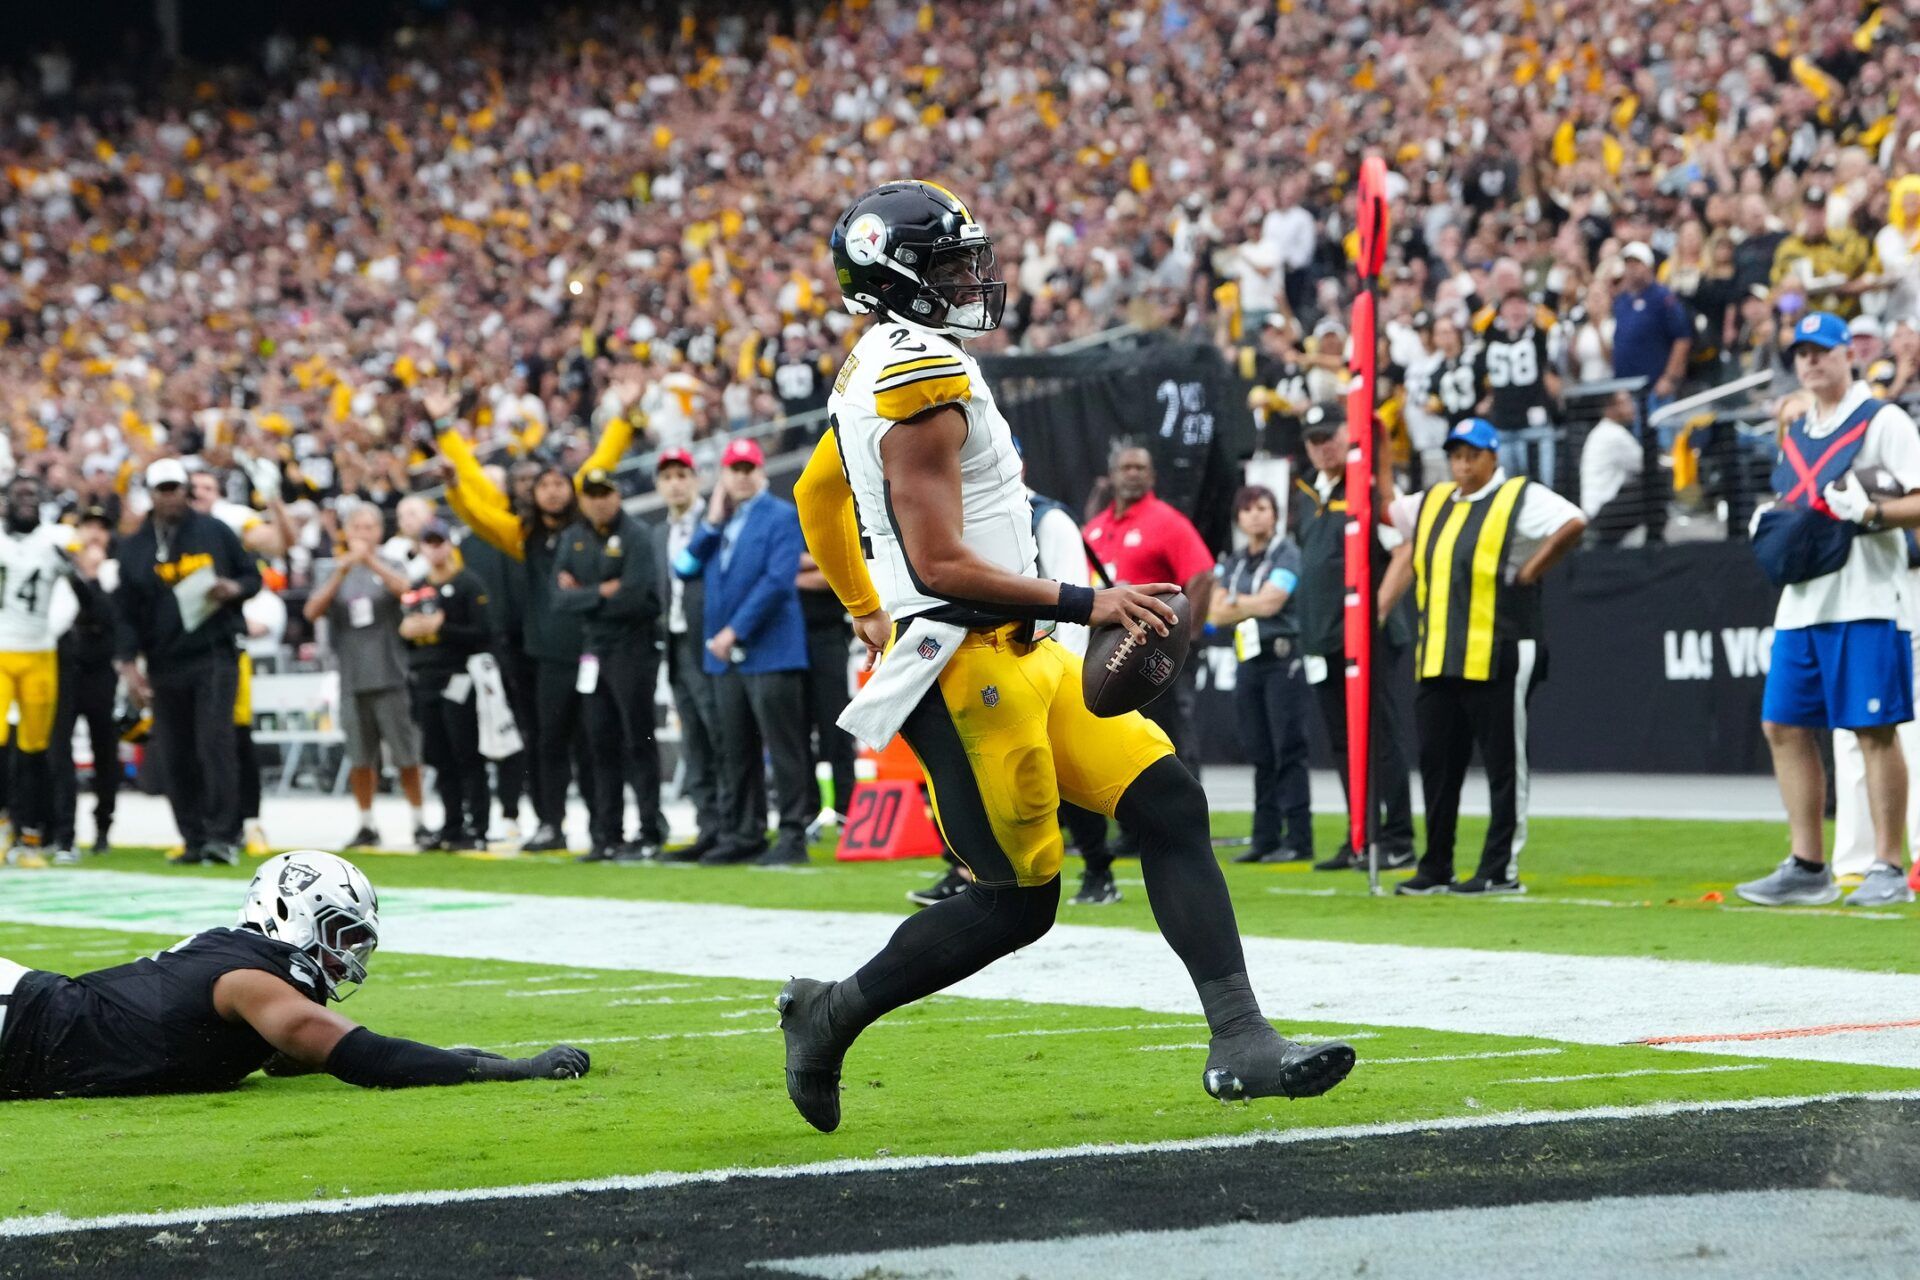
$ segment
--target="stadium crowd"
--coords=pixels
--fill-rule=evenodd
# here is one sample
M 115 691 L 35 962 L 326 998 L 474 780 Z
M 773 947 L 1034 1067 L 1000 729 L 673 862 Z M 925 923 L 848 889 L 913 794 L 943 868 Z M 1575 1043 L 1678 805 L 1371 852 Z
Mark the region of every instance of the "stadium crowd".
M 732 452 L 732 432 L 784 419 L 768 446 L 804 444 L 858 323 L 839 309 L 824 232 L 852 194 L 888 176 L 933 177 L 964 193 L 993 231 L 1008 287 L 1007 322 L 979 350 L 1039 351 L 1127 324 L 1232 350 L 1274 451 L 1294 452 L 1308 408 L 1342 390 L 1353 173 L 1368 150 L 1386 157 L 1396 225 L 1382 290 L 1388 423 L 1416 480 L 1461 416 L 1492 419 L 1508 465 L 1579 495 L 1594 537 L 1657 536 L 1667 493 L 1690 487 L 1683 437 L 1644 425 L 1656 405 L 1742 371 L 1790 379 L 1786 349 L 1800 313 L 1826 310 L 1852 321 L 1860 364 L 1897 396 L 1920 372 L 1920 31 L 1899 8 L 1837 0 L 1711 0 L 1686 6 L 1506 3 L 1471 6 L 1170 0 L 1127 8 L 1033 0 L 943 5 L 848 0 L 775 17 L 749 5 L 684 16 L 607 7 L 544 20 L 537 35 L 455 16 L 368 49 L 274 38 L 253 64 L 91 80 L 51 53 L 0 83 L 0 404 L 15 466 L 41 480 L 42 514 L 130 535 L 153 508 L 154 463 L 184 458 L 198 508 L 236 531 L 305 620 L 235 619 L 236 637 L 309 640 L 303 624 L 395 587 L 375 565 L 454 587 L 431 544 L 454 540 L 495 607 L 486 637 L 524 730 L 546 717 L 550 743 L 583 734 L 604 691 L 529 701 L 576 678 L 587 600 L 556 647 L 545 599 L 598 586 L 546 576 L 576 520 L 616 538 L 585 506 L 677 470 L 669 527 L 765 458 Z M 682 542 L 631 604 L 670 654 L 744 680 L 729 652 L 670 653 L 686 626 Z M 1587 460 L 1563 454 L 1567 388 L 1629 378 Z M 387 702 L 364 717 L 375 751 L 401 728 L 415 666 L 404 650 L 361 655 Z M 522 785 L 547 811 L 567 769 L 541 756 Z M 784 721 L 743 694 L 727 717 L 739 734 Z M 785 794 L 780 852 L 789 853 L 800 800 Z M 454 518 L 440 525 L 428 493 L 443 484 Z M 759 499 L 744 480 L 715 517 Z M 663 836 L 643 799 L 640 847 Z M 658 465 L 617 469 L 637 445 Z M 1640 518 L 1602 511 L 1624 494 Z

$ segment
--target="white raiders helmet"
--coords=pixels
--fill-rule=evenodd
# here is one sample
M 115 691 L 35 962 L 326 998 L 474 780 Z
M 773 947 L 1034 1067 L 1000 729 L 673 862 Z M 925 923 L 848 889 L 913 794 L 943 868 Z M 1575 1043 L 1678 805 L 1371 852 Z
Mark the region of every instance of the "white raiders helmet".
M 289 944 L 311 957 L 323 971 L 328 999 L 343 1000 L 367 978 L 367 961 L 378 944 L 378 907 L 376 893 L 364 873 L 341 857 L 317 850 L 298 850 L 272 857 L 261 865 L 248 889 L 239 922 L 267 936 Z

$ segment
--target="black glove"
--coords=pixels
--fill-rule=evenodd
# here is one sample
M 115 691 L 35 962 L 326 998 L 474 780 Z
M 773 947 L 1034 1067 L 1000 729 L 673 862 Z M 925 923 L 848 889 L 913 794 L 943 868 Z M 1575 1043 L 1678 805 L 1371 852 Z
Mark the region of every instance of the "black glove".
M 565 1045 L 553 1047 L 528 1061 L 531 1078 L 548 1079 L 574 1079 L 582 1077 L 588 1073 L 590 1066 L 590 1056 L 581 1049 Z

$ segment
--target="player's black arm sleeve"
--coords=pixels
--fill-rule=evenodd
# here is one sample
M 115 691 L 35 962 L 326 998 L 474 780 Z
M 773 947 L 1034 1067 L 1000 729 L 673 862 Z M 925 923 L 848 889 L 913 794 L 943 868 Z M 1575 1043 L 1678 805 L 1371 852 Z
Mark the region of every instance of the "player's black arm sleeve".
M 341 1039 L 329 1056 L 324 1070 L 344 1082 L 366 1088 L 397 1088 L 455 1085 L 463 1083 L 577 1077 L 587 1071 L 587 1055 L 576 1049 L 557 1047 L 532 1059 L 512 1059 L 479 1053 L 442 1049 L 401 1038 L 383 1036 L 359 1026 Z

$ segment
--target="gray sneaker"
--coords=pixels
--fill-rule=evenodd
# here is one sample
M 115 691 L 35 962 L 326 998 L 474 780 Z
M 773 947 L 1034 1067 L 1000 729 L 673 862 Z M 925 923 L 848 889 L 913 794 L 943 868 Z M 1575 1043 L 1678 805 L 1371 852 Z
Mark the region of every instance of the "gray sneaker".
M 1750 903 L 1766 906 L 1793 905 L 1824 905 L 1837 901 L 1841 892 L 1829 865 L 1816 872 L 1805 871 L 1790 855 L 1769 875 L 1761 879 L 1740 884 L 1735 887 L 1736 894 Z
M 1904 873 L 1897 868 L 1883 862 L 1876 862 L 1866 875 L 1861 883 L 1846 899 L 1846 906 L 1873 907 L 1913 903 L 1916 897 L 1914 890 L 1908 886 Z

